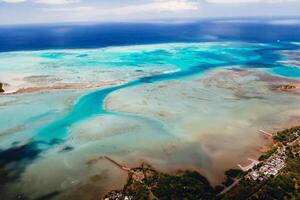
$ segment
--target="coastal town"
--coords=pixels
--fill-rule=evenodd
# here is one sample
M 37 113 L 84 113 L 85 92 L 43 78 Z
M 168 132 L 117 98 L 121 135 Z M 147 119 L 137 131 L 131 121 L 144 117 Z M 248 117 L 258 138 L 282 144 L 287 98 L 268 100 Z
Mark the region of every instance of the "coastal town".
M 257 162 L 246 171 L 245 171 L 238 176 L 238 180 L 227 189 L 226 192 L 221 193 L 220 199 L 232 200 L 249 199 L 299 199 L 300 197 L 298 186 L 300 182 L 299 178 L 300 168 L 300 126 L 280 131 L 276 135 L 272 135 L 273 145 L 270 150 L 261 156 Z M 278 188 L 275 190 L 271 188 Z
M 278 149 L 277 152 L 261 164 L 263 165 L 257 168 L 257 170 L 254 166 L 254 168 L 249 174 L 249 175 L 253 180 L 257 180 L 262 181 L 267 179 L 272 176 L 276 176 L 281 169 L 285 166 L 286 154 L 285 156 L 286 150 L 286 149 L 283 145 L 283 147 Z
M 292 133 L 292 134 L 295 139 L 293 141 L 285 143 L 281 143 L 277 144 L 279 146 L 271 156 L 265 160 L 262 161 L 257 163 L 249 173 L 248 176 L 254 180 L 258 180 L 261 181 L 266 180 L 272 176 L 276 176 L 282 168 L 284 168 L 286 164 L 287 154 L 287 148 L 292 148 L 290 147 L 296 144 L 299 144 L 300 140 L 299 135 L 300 131 L 296 131 Z

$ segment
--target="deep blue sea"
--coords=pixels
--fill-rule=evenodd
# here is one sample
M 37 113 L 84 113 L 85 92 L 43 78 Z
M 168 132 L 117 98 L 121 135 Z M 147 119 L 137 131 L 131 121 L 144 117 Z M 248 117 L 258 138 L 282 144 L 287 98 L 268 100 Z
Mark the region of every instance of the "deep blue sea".
M 90 24 L 63 24 L 57 25 L 53 24 L 43 25 L 22 25 L 0 26 L 0 51 L 32 50 L 51 49 L 91 48 L 111 46 L 115 46 L 137 44 L 147 44 L 173 42 L 190 42 L 213 41 L 241 41 L 264 42 L 289 41 L 300 41 L 300 24 L 273 24 L 268 21 L 261 20 L 257 22 L 248 22 L 212 21 L 203 21 L 191 23 L 124 23 Z

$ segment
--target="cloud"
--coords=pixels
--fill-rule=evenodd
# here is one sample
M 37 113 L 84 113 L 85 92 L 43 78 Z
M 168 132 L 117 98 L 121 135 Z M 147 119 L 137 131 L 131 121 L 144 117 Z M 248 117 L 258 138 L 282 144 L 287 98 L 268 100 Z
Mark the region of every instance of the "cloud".
M 140 12 L 152 12 L 150 11 L 159 12 L 165 12 L 163 11 L 172 12 L 180 11 L 193 10 L 197 10 L 199 5 L 196 1 L 186 0 L 151 0 L 147 3 L 141 4 L 132 4 L 127 6 L 121 7 L 109 8 L 114 11 L 125 10 L 126 10 L 130 13 L 131 12 L 139 11 Z M 58 5 L 56 6 L 62 5 L 73 4 L 83 2 L 80 0 L 0 0 L 0 2 L 11 3 L 16 3 L 29 2 L 38 4 L 51 5 Z M 48 9 L 47 10 L 59 11 L 63 11 L 82 10 L 80 9 L 86 10 L 86 8 L 81 6 L 77 6 L 79 7 L 58 8 Z
M 94 7 L 86 6 L 78 6 L 76 7 L 68 7 L 52 8 L 45 8 L 41 9 L 44 11 L 65 12 L 79 12 L 90 11 L 88 12 L 92 11 L 96 11 L 98 10 Z
M 83 22 L 106 21 L 104 22 L 119 21 L 161 21 L 184 20 L 197 20 L 200 18 L 220 18 L 224 17 L 228 18 L 264 16 L 272 17 L 289 16 L 299 16 L 299 10 L 300 0 L 106 0 L 17 0 L 0 0 L 0 24 L 42 22 L 73 22 L 78 21 Z M 10 6 L 2 6 L 7 3 L 14 4 Z M 283 23 L 293 23 L 290 20 Z
M 222 4 L 234 4 L 251 3 L 281 3 L 294 2 L 298 0 L 206 0 L 207 3 Z
M 26 0 L 0 0 L 0 2 L 11 3 L 20 3 L 28 1 Z
M 269 22 L 270 24 L 281 25 L 297 25 L 295 24 L 299 25 L 300 24 L 300 20 L 298 19 L 279 19 L 277 20 L 272 20 Z
M 71 4 L 80 2 L 80 0 L 34 0 L 35 3 L 43 4 L 52 5 L 60 5 Z
M 179 11 L 194 10 L 198 10 L 198 4 L 194 2 L 187 0 L 157 0 L 152 3 L 147 4 L 139 6 L 139 8 L 144 9 L 151 9 L 157 11 Z M 137 5 L 136 7 L 138 7 Z
M 153 1 L 145 4 L 127 5 L 129 6 L 120 7 L 108 8 L 104 9 L 100 7 L 94 7 L 80 6 L 76 7 L 60 8 L 48 8 L 45 10 L 50 11 L 55 11 L 59 12 L 66 11 L 71 11 L 69 12 L 84 10 L 90 10 L 94 9 L 96 12 L 96 10 L 104 14 L 106 13 L 110 15 L 111 14 L 125 14 L 147 13 L 156 12 L 176 12 L 192 10 L 197 10 L 199 9 L 199 5 L 197 3 L 186 0 L 155 0 Z M 45 1 L 49 1 L 47 0 L 42 0 Z
M 55 5 L 62 5 L 76 3 L 80 2 L 80 0 L 32 0 L 31 2 L 40 4 Z M 0 0 L 0 2 L 9 3 L 17 3 L 30 2 L 30 0 Z
M 170 18 L 176 15 L 176 18 L 184 19 L 188 18 L 198 12 L 200 9 L 199 3 L 194 1 L 186 0 L 152 0 L 148 3 L 141 4 L 139 3 L 122 6 L 106 7 L 99 5 L 95 6 L 83 5 L 80 4 L 71 6 L 58 6 L 52 7 L 46 6 L 41 9 L 46 15 L 55 19 L 63 15 L 64 17 L 63 21 L 123 21 L 146 20 L 159 20 L 166 17 Z

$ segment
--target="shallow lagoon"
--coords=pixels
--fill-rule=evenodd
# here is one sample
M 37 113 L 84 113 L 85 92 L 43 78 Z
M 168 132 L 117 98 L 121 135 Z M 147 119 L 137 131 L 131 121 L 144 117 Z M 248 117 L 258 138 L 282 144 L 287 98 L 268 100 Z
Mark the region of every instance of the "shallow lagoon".
M 277 84 L 298 83 L 300 69 L 286 64 L 289 58 L 283 50 L 295 53 L 299 47 L 289 43 L 261 44 L 253 43 L 221 42 L 217 43 L 185 43 L 116 47 L 88 50 L 33 51 L 0 53 L 1 81 L 7 83 L 7 90 L 18 90 L 22 88 L 35 88 L 27 92 L 0 96 L 1 149 L 0 162 L 8 172 L 17 177 L 7 181 L 2 193 L 9 198 L 20 194 L 32 199 L 51 193 L 54 198 L 72 198 L 72 194 L 83 195 L 88 191 L 102 196 L 107 190 L 120 187 L 126 178 L 125 174 L 103 159 L 91 166 L 86 163 L 97 156 L 107 155 L 129 166 L 135 166 L 144 161 L 148 162 L 159 169 L 171 172 L 182 168 L 199 170 L 213 183 L 220 183 L 224 170 L 230 167 L 234 167 L 239 163 L 246 164 L 249 157 L 256 158 L 260 155 L 259 149 L 268 144 L 267 140 L 258 133 L 259 128 L 270 131 L 299 122 L 299 92 L 288 93 L 271 90 Z M 7 159 L 11 155 L 17 159 Z

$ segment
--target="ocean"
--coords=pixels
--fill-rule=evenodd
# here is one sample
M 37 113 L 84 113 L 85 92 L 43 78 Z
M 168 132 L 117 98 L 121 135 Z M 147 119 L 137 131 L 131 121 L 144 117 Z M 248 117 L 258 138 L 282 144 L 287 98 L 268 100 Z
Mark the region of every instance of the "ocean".
M 299 123 L 300 53 L 300 25 L 294 24 L 274 23 L 270 20 L 243 21 L 237 20 L 216 20 L 188 23 L 138 23 L 82 24 L 15 25 L 0 27 L 0 82 L 4 83 L 5 94 L 0 94 L 0 193 L 6 199 L 74 199 L 74 195 L 82 199 L 88 199 L 92 196 L 102 197 L 110 190 L 120 188 L 126 181 L 126 173 L 99 157 L 108 156 L 130 167 L 136 167 L 145 161 L 160 170 L 172 173 L 178 170 L 187 169 L 200 171 L 213 185 L 219 184 L 224 179 L 224 171 L 230 168 L 236 168 L 238 164 L 248 164 L 248 158 L 257 159 L 262 152 L 271 142 L 262 136 L 257 130 L 275 131 Z M 295 85 L 295 90 L 283 91 L 278 88 L 287 84 Z
M 300 41 L 299 36 L 300 32 L 299 28 L 300 24 L 271 24 L 272 20 L 257 20 L 253 21 L 244 20 L 226 20 L 204 21 L 189 23 L 170 23 L 166 22 L 156 23 L 115 23 L 93 24 L 65 24 L 21 25 L 0 26 L 0 51 L 34 50 L 51 49 L 66 49 L 89 48 L 93 48 L 113 46 L 174 42 L 194 42 L 231 40 L 238 41 L 267 42 L 286 41 Z

